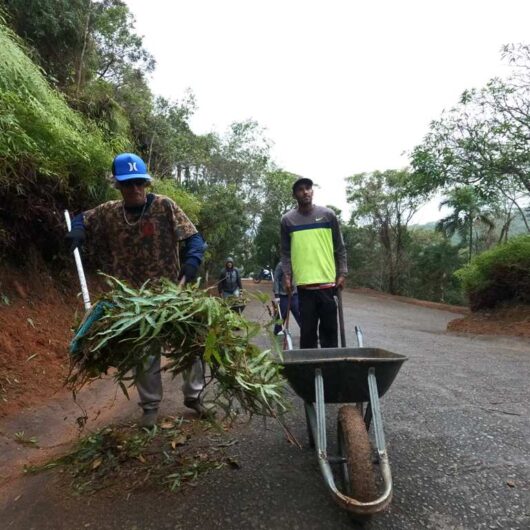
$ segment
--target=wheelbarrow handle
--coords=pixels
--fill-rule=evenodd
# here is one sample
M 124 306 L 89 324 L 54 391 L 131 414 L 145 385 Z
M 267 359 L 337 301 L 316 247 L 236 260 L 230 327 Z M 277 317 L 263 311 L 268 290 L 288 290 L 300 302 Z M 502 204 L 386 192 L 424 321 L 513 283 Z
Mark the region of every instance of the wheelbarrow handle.
M 342 289 L 337 287 L 337 294 L 336 292 L 339 321 L 340 335 L 341 343 L 341 347 L 346 348 L 346 341 L 344 321 L 344 317 L 342 299 Z

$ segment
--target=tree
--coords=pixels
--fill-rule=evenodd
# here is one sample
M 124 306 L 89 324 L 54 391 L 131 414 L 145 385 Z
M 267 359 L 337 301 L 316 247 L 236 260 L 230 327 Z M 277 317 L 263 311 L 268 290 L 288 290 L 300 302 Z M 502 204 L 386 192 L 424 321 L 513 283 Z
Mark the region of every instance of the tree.
M 261 185 L 261 200 L 262 206 L 259 224 L 256 233 L 254 243 L 256 251 L 256 264 L 261 266 L 268 265 L 272 267 L 279 261 L 280 255 L 280 221 L 282 216 L 294 206 L 294 201 L 292 195 L 292 185 L 298 176 L 283 170 L 277 169 L 266 174 L 263 179 Z
M 456 233 L 459 234 L 463 243 L 467 243 L 468 253 L 468 261 L 470 261 L 473 254 L 475 242 L 475 254 L 478 250 L 475 241 L 479 237 L 477 230 L 482 227 L 485 227 L 488 234 L 491 234 L 495 227 L 495 216 L 487 202 L 479 196 L 473 187 L 465 186 L 450 191 L 448 198 L 442 201 L 440 206 L 448 207 L 452 209 L 452 213 L 439 221 L 436 228 L 450 238 Z
M 263 180 L 271 168 L 269 151 L 271 143 L 264 137 L 262 128 L 254 121 L 234 122 L 223 136 L 212 134 L 196 138 L 189 147 L 189 159 L 180 163 L 180 177 L 186 189 L 203 198 L 204 202 L 200 223 L 209 241 L 217 241 L 217 248 L 208 255 L 208 259 L 217 262 L 210 265 L 215 269 L 223 264 L 227 253 L 232 254 L 238 264 L 248 269 L 255 265 L 255 257 L 253 241 L 260 222 L 263 203 Z
M 8 15 L 8 21 L 15 32 L 25 40 L 33 50 L 33 56 L 46 72 L 49 79 L 57 86 L 62 89 L 75 84 L 77 70 L 85 42 L 85 26 L 93 3 L 89 0 L 4 0 L 4 6 Z M 85 54 L 93 52 L 92 42 L 85 49 Z
M 387 289 L 386 257 L 385 252 L 380 242 L 378 233 L 374 226 L 370 224 L 362 226 L 357 226 L 349 224 L 340 226 L 343 236 L 347 253 L 348 267 L 348 275 L 347 280 L 349 285 L 356 287 L 367 287 L 381 291 Z
M 423 200 L 422 195 L 413 195 L 408 192 L 407 186 L 410 179 L 410 174 L 408 170 L 389 170 L 382 172 L 362 173 L 351 176 L 347 180 L 347 201 L 354 206 L 350 223 L 369 223 L 377 233 L 380 244 L 384 250 L 386 275 L 386 289 L 393 294 L 397 294 L 401 287 L 403 271 L 403 258 L 408 236 L 407 227 Z
M 463 300 L 458 281 L 453 273 L 462 266 L 463 260 L 459 252 L 459 247 L 451 244 L 450 239 L 440 232 L 419 228 L 415 228 L 410 231 L 410 243 L 407 250 L 408 258 L 408 272 L 406 282 L 406 294 L 418 298 L 457 304 L 461 304 Z
M 135 19 L 126 4 L 121 0 L 103 0 L 99 2 L 92 2 L 93 17 L 92 32 L 97 50 L 95 68 L 97 78 L 110 80 L 115 84 L 120 86 L 131 69 L 149 73 L 155 68 L 155 61 L 153 57 L 143 46 L 143 38 L 134 32 Z
M 493 79 L 481 90 L 467 90 L 463 93 L 457 106 L 444 113 L 439 120 L 433 121 L 423 142 L 412 151 L 413 181 L 415 189 L 425 192 L 462 186 L 474 186 L 483 198 L 495 202 L 501 198 L 511 201 L 522 217 L 526 218 L 523 207 L 530 197 L 530 47 L 526 45 L 509 45 L 504 47 L 503 58 L 513 65 L 515 73 L 507 80 Z

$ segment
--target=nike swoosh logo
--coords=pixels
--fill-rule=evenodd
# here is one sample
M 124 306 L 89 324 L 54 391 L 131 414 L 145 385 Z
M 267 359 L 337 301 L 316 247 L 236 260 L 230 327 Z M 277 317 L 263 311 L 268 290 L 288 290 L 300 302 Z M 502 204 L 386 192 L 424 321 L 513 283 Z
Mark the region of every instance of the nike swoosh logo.
M 320 218 L 315 218 L 315 222 L 318 222 L 324 219 L 324 217 L 318 217 Z

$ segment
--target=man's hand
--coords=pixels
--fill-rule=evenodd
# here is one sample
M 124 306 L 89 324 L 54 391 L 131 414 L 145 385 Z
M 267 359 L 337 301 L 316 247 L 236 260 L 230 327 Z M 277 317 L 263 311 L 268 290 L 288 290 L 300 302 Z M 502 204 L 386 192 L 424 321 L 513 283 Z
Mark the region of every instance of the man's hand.
M 345 285 L 345 277 L 341 275 L 339 275 L 336 281 L 336 287 L 340 289 L 343 289 Z
M 85 234 L 85 230 L 81 228 L 74 228 L 66 234 L 65 238 L 71 242 L 70 252 L 73 252 L 76 248 L 80 248 L 83 244 L 85 240 L 86 236 Z
M 283 278 L 284 287 L 289 294 L 292 290 L 292 278 L 290 274 L 288 274 L 284 273 Z
M 182 267 L 179 274 L 179 285 L 182 286 L 187 283 L 191 282 L 196 278 L 197 268 L 193 265 L 185 263 Z

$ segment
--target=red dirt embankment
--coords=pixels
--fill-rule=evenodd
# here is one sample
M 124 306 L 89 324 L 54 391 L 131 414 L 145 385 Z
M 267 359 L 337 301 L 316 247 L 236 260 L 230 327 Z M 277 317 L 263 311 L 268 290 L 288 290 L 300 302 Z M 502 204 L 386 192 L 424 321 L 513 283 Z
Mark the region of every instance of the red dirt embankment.
M 59 391 L 64 391 L 63 383 L 68 371 L 67 345 L 71 337 L 71 327 L 74 322 L 76 309 L 82 308 L 76 300 L 76 289 L 65 287 L 69 282 L 60 285 L 45 273 L 39 272 L 23 273 L 11 270 L 1 269 L 0 274 L 0 417 L 34 404 L 40 403 Z

